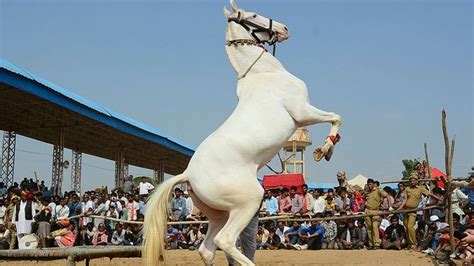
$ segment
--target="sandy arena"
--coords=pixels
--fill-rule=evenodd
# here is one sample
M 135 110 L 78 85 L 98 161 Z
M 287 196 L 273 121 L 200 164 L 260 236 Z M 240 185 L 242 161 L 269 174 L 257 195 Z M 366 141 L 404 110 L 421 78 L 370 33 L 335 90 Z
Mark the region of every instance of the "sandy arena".
M 377 250 L 373 251 L 364 250 L 344 251 L 333 250 L 319 251 L 302 251 L 280 250 L 275 251 L 259 250 L 256 255 L 256 264 L 259 265 L 435 265 L 429 256 L 417 252 Z M 196 251 L 180 250 L 174 250 L 167 253 L 169 260 L 166 265 L 203 265 L 198 253 Z M 111 260 L 106 258 L 91 260 L 90 265 L 103 266 L 137 266 L 142 265 L 141 258 L 131 258 L 127 259 L 119 258 Z M 0 265 L 16 266 L 35 265 L 67 265 L 66 259 L 46 262 L 26 261 L 0 261 Z M 216 265 L 226 265 L 226 261 L 223 252 L 218 251 L 216 258 Z M 76 264 L 82 266 L 86 263 L 82 261 Z

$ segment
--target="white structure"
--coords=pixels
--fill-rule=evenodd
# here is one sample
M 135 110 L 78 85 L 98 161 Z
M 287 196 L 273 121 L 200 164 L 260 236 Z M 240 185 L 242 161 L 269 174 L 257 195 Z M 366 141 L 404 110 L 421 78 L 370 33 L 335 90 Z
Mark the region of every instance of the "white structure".
M 285 152 L 284 167 L 284 173 L 302 173 L 306 183 L 305 168 L 305 149 L 312 144 L 309 131 L 303 127 L 299 127 L 283 146 L 283 151 Z

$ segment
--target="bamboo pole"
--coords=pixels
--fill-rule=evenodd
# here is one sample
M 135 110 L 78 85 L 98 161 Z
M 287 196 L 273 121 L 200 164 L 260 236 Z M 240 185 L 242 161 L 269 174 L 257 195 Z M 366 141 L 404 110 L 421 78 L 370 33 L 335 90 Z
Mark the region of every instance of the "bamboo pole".
M 383 212 L 383 211 L 371 213 L 372 214 L 359 214 L 351 215 L 337 216 L 318 218 L 298 218 L 282 219 L 279 220 L 283 221 L 290 221 L 288 222 L 297 221 L 319 221 L 338 220 L 349 219 L 360 218 L 376 216 L 380 216 L 393 214 L 404 213 L 409 213 L 416 212 L 422 210 L 427 210 L 437 208 L 439 208 L 439 206 L 433 205 L 434 206 L 430 206 L 423 208 L 412 209 L 393 211 L 387 211 Z
M 428 176 L 431 181 L 432 179 L 432 170 L 429 162 L 429 158 L 427 148 L 427 143 L 424 143 L 424 145 L 425 159 L 427 164 L 428 170 Z
M 427 206 L 429 207 L 422 208 L 403 210 L 396 211 L 380 212 L 369 214 L 360 214 L 341 216 L 336 216 L 320 218 L 295 218 L 294 216 L 282 215 L 278 216 L 260 217 L 259 221 L 277 220 L 280 221 L 309 221 L 314 220 L 319 221 L 332 220 L 336 220 L 354 218 L 368 217 L 373 216 L 387 215 L 401 213 L 407 213 L 416 212 L 422 210 L 427 210 L 435 208 L 439 208 L 441 206 Z M 110 217 L 93 215 L 78 215 L 73 217 L 78 218 L 76 217 L 83 216 L 89 217 L 115 221 L 123 223 L 139 224 L 143 224 L 143 221 L 131 221 L 114 218 Z M 195 224 L 208 224 L 209 221 L 180 221 L 178 222 L 168 222 L 166 223 L 172 225 Z
M 55 248 L 34 249 L 26 250 L 0 250 L 0 258 L 11 260 L 52 260 L 64 258 L 68 260 L 69 265 L 73 265 L 72 263 L 79 260 L 104 257 L 139 257 L 141 254 L 141 246 L 124 246 L 118 247 L 106 246 L 102 247 L 96 246 L 85 246 L 83 247 Z
M 447 208 L 449 228 L 450 242 L 450 247 L 451 253 L 454 252 L 454 235 L 453 218 L 452 207 L 451 174 L 451 168 L 450 163 L 452 159 L 450 155 L 454 152 L 450 148 L 450 146 L 447 128 L 446 117 L 446 113 L 444 109 L 442 111 L 442 128 L 445 146 L 445 165 L 448 184 L 447 185 L 447 193 L 448 191 L 447 200 Z
M 393 181 L 388 181 L 380 182 L 381 184 L 396 183 L 409 183 L 409 180 L 395 180 Z M 462 181 L 469 180 L 469 178 L 453 178 L 450 180 L 455 181 Z M 431 179 L 420 179 L 417 181 L 421 182 L 434 181 Z

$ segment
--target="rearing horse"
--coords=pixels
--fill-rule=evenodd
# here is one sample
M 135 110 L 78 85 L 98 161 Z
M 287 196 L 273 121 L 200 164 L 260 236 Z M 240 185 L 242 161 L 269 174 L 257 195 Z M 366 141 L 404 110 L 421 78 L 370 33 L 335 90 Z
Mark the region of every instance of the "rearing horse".
M 224 12 L 228 20 L 226 35 L 227 44 L 226 49 L 230 62 L 238 76 L 237 93 L 239 100 L 236 108 L 228 119 L 199 145 L 184 172 L 163 182 L 149 199 L 145 219 L 143 255 L 146 265 L 155 265 L 164 259 L 164 235 L 171 196 L 171 191 L 176 184 L 187 182 L 192 189 L 190 193 L 194 203 L 209 219 L 208 232 L 199 249 L 200 254 L 206 265 L 213 265 L 217 247 L 230 255 L 237 262 L 243 265 L 254 265 L 236 247 L 236 241 L 238 236 L 258 210 L 264 192 L 257 180 L 257 171 L 272 159 L 298 127 L 327 122 L 331 123 L 330 133 L 324 144 L 317 148 L 314 153 L 314 158 L 318 161 L 323 157 L 330 159 L 334 145 L 339 138 L 338 131 L 341 124 L 341 117 L 334 113 L 321 111 L 310 104 L 305 83 L 288 72 L 277 59 L 267 52 L 261 42 L 281 42 L 289 38 L 287 26 L 251 12 L 246 12 L 240 9 L 231 1 L 233 13 L 224 8 Z

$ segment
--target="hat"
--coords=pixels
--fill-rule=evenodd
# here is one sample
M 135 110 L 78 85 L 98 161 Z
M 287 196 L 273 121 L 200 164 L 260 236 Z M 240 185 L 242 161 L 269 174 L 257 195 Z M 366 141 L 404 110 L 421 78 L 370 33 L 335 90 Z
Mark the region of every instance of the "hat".
M 433 222 L 440 220 L 438 219 L 440 218 L 436 215 L 432 215 L 431 217 L 430 215 L 430 221 Z
M 343 171 L 338 171 L 336 175 L 338 177 L 345 176 L 345 172 Z

